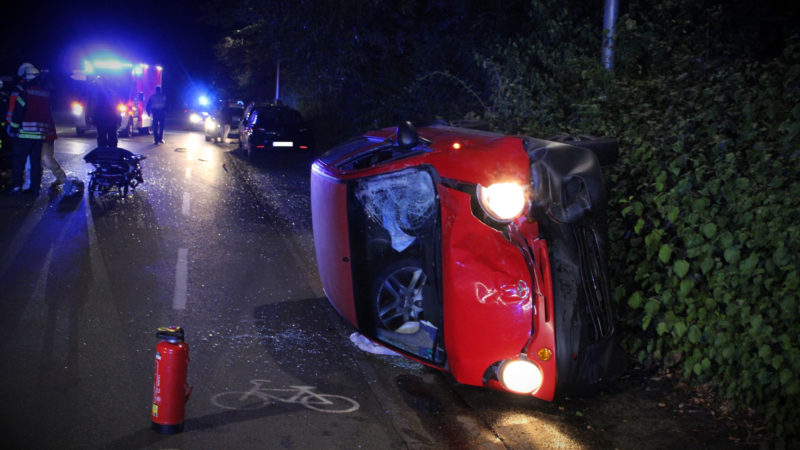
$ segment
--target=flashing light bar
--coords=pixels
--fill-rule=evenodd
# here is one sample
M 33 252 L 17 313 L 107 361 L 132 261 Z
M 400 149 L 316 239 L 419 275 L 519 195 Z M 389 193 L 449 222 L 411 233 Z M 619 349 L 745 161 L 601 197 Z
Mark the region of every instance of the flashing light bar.
M 112 70 L 117 71 L 125 69 L 129 69 L 134 66 L 130 63 L 129 63 L 114 59 L 98 59 L 94 60 L 84 60 L 84 70 L 87 74 L 92 73 L 97 70 Z

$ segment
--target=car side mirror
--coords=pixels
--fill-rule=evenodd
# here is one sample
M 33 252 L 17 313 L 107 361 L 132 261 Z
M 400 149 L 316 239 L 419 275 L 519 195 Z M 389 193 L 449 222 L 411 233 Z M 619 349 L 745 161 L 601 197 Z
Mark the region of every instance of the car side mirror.
M 397 144 L 400 148 L 407 149 L 417 145 L 419 141 L 419 136 L 415 127 L 410 121 L 402 121 L 397 128 Z

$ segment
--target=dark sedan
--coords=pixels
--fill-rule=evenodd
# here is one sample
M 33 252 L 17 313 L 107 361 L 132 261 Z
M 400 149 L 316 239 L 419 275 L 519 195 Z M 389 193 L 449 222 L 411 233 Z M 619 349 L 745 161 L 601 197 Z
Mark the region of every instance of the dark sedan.
M 250 160 L 258 154 L 268 154 L 283 153 L 287 151 L 296 151 L 309 152 L 313 142 L 313 135 L 310 129 L 306 124 L 299 112 L 287 106 L 265 105 L 263 106 L 254 106 L 244 120 L 240 129 L 239 140 L 242 149 Z

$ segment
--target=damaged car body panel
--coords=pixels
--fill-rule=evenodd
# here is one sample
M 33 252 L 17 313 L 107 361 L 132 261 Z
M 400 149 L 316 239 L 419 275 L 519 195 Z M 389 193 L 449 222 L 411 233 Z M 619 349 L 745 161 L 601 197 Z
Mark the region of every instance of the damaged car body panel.
M 375 131 L 333 148 L 312 165 L 312 212 L 317 259 L 325 293 L 338 312 L 366 337 L 418 361 L 452 374 L 458 382 L 528 394 L 550 401 L 558 394 L 590 388 L 613 378 L 621 366 L 611 310 L 605 251 L 605 194 L 598 162 L 591 149 L 557 142 L 437 125 L 416 130 L 409 122 L 396 127 Z

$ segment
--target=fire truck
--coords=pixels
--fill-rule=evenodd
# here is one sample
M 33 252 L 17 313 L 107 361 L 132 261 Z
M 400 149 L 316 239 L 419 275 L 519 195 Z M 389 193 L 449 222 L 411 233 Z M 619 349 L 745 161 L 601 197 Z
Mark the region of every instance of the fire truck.
M 121 117 L 119 132 L 120 136 L 131 136 L 136 129 L 140 135 L 148 134 L 152 123 L 152 117 L 146 114 L 146 101 L 155 91 L 156 86 L 161 86 L 163 70 L 161 66 L 140 63 L 136 64 L 115 59 L 83 60 L 83 67 L 72 71 L 71 77 L 74 82 L 74 94 L 75 98 L 71 105 L 72 113 L 75 119 L 76 132 L 78 136 L 84 135 L 87 130 L 92 128 L 91 124 L 87 122 L 86 111 L 92 88 L 92 82 L 102 76 L 114 92 L 119 102 L 117 106 Z

